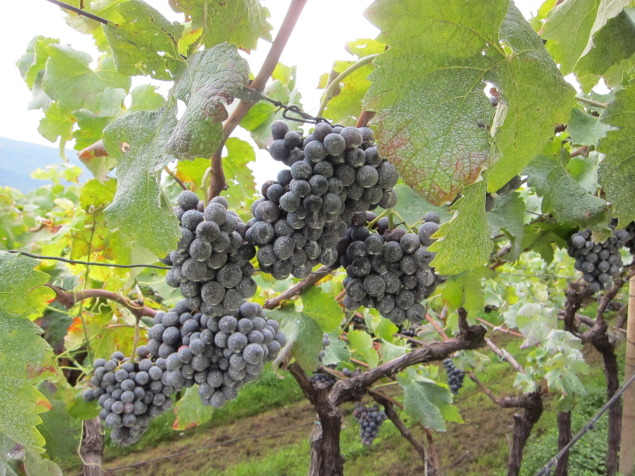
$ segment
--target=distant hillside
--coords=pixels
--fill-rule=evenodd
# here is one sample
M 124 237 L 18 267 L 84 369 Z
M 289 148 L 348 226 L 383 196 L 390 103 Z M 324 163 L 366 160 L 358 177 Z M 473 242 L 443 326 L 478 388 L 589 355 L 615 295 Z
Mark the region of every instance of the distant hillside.
M 58 148 L 39 145 L 31 143 L 0 137 L 0 186 L 10 186 L 25 192 L 29 191 L 46 184 L 46 181 L 33 179 L 29 176 L 35 169 L 62 162 Z M 81 177 L 85 180 L 91 175 L 79 160 L 75 151 L 67 150 L 67 156 L 71 163 L 82 167 L 86 173 Z

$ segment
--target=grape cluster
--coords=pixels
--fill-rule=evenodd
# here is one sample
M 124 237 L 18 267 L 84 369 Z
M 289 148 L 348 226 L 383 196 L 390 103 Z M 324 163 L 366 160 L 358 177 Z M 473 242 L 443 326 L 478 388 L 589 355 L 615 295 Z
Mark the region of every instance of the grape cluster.
M 465 373 L 454 365 L 454 362 L 449 358 L 442 360 L 446 371 L 448 384 L 452 393 L 456 395 L 460 389 L 463 385 Z
M 323 390 L 331 388 L 337 380 L 333 376 L 327 373 L 320 372 L 316 372 L 311 377 L 310 381 L 314 388 L 319 390 Z
M 154 318 L 154 324 L 148 331 L 149 340 L 147 345 L 140 347 L 141 352 L 157 357 L 157 365 L 165 365 L 167 383 L 177 389 L 198 384 L 198 393 L 203 404 L 219 408 L 236 397 L 238 389 L 243 385 L 258 378 L 266 361 L 275 359 L 282 346 L 286 345 L 286 337 L 279 329 L 278 321 L 266 318 L 260 305 L 248 302 L 241 304 L 238 311 L 222 316 L 213 316 L 189 310 L 183 301 L 168 313 L 160 312 Z
M 362 306 L 379 309 L 380 314 L 399 326 L 407 319 L 420 323 L 425 316 L 426 309 L 420 302 L 429 296 L 443 279 L 429 266 L 435 254 L 427 249 L 434 241 L 431 237 L 439 228 L 440 217 L 433 213 L 427 213 L 417 233 L 409 233 L 400 228 L 382 230 L 385 224 L 378 222 L 379 233 L 373 233 L 364 226 L 351 227 L 346 236 L 339 244 L 340 250 L 345 250 L 340 257 L 340 263 L 346 270 L 347 276 L 344 281 L 346 295 L 343 302 L 347 310 L 355 310 Z
M 575 269 L 583 273 L 583 278 L 589 285 L 589 289 L 594 293 L 611 286 L 612 278 L 620 275 L 623 265 L 620 250 L 631 239 L 631 235 L 626 229 L 614 230 L 612 236 L 601 243 L 593 242 L 590 229 L 585 229 L 572 235 L 569 241 L 568 252 L 571 257 L 575 259 Z
M 145 358 L 136 363 L 125 357 L 122 352 L 114 352 L 110 360 L 96 359 L 94 363 L 94 374 L 90 381 L 93 387 L 85 391 L 83 396 L 88 402 L 97 399 L 101 408 L 99 416 L 106 427 L 112 429 L 111 437 L 113 441 L 122 446 L 128 446 L 137 442 L 147 429 L 151 419 L 168 410 L 172 404 L 171 395 L 177 390 L 168 380 L 165 366 Z
M 384 411 L 380 411 L 378 405 L 374 405 L 373 407 L 365 406 L 358 406 L 354 409 L 353 414 L 360 424 L 360 437 L 364 445 L 371 445 L 377 435 L 382 424 L 386 419 L 387 417 Z
M 224 197 L 214 197 L 205 209 L 196 194 L 190 191 L 183 191 L 177 199 L 178 207 L 175 207 L 175 213 L 181 224 L 181 236 L 176 250 L 171 252 L 163 262 L 173 267 L 166 275 L 166 283 L 173 287 L 178 287 L 186 298 L 191 309 L 199 309 L 209 316 L 223 316 L 238 309 L 245 300 L 255 294 L 257 286 L 252 277 L 254 269 L 250 261 L 255 255 L 255 248 L 244 241 L 246 226 L 236 213 L 227 209 L 228 203 Z
M 304 139 L 283 121 L 275 121 L 271 128 L 273 141 L 269 148 L 271 156 L 289 167 L 278 174 L 276 181 L 268 181 L 263 185 L 261 198 L 252 205 L 253 219 L 248 222 L 247 241 L 258 248 L 257 257 L 260 269 L 271 274 L 275 279 L 285 279 L 290 275 L 299 278 L 307 277 L 315 264 L 334 265 L 338 259 L 336 246 L 357 212 L 363 213 L 378 206 L 389 208 L 397 202 L 393 188 L 399 177 L 396 167 L 380 157 L 377 148 L 373 145 L 372 130 L 365 128 L 331 126 L 325 122 L 317 123 L 313 133 Z

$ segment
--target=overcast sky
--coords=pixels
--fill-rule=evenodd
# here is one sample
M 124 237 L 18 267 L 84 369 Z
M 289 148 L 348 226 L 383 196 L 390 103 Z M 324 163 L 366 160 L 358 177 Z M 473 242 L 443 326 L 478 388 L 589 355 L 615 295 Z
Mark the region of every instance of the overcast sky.
M 65 23 L 65 14 L 56 6 L 45 0 L 4 1 L 0 18 L 0 69 L 2 76 L 0 87 L 0 136 L 45 145 L 53 145 L 37 133 L 38 124 L 43 115 L 41 110 L 27 110 L 31 94 L 21 77 L 15 64 L 34 36 L 41 35 L 60 39 L 61 43 L 89 53 L 96 59 L 97 52 L 93 45 L 92 36 L 79 33 Z M 379 31 L 363 17 L 363 12 L 373 0 L 309 0 L 281 58 L 284 65 L 298 65 L 298 78 L 297 85 L 302 94 L 304 110 L 309 113 L 317 113 L 321 91 L 316 89 L 320 75 L 329 71 L 334 60 L 353 59 L 344 49 L 346 42 L 360 38 L 374 38 Z M 285 0 L 263 0 L 263 4 L 271 11 L 269 22 L 274 26 L 273 37 L 282 22 L 289 2 Z M 268 43 L 261 41 L 249 59 L 252 72 L 257 72 L 268 50 Z M 177 20 L 181 18 L 170 9 L 166 0 L 145 0 L 170 19 Z M 542 0 L 518 0 L 517 4 L 525 16 L 534 15 Z M 279 164 L 268 158 L 265 151 L 258 154 L 258 169 L 267 171 L 267 175 L 272 176 L 271 167 L 278 168 Z M 133 85 L 148 83 L 148 79 L 144 77 L 134 77 Z M 262 182 L 261 174 L 256 170 L 257 181 Z M 167 93 L 169 83 L 161 91 Z M 238 134 L 242 138 L 249 139 L 244 134 Z

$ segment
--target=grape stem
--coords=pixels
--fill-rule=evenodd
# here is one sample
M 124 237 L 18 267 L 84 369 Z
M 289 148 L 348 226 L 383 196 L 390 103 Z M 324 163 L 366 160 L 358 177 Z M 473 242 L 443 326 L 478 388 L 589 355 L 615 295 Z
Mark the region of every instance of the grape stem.
M 300 294 L 305 288 L 313 285 L 328 275 L 331 274 L 332 270 L 325 266 L 323 266 L 299 282 L 277 296 L 271 299 L 267 300 L 263 306 L 264 309 L 273 309 L 282 303 L 282 302 Z
M 182 181 L 178 178 L 174 172 L 170 170 L 167 166 L 166 167 L 165 165 L 164 170 L 171 178 L 175 180 L 180 187 L 184 190 L 189 190 Z
M 333 96 L 334 91 L 342 80 L 358 69 L 368 64 L 374 59 L 380 55 L 378 54 L 373 54 L 362 58 L 348 67 L 330 82 L 322 97 L 317 116 L 322 116 L 328 103 Z
M 604 103 L 597 101 L 581 96 L 576 96 L 575 99 L 579 102 L 595 107 L 601 108 L 604 109 L 608 107 L 609 106 L 605 103 Z

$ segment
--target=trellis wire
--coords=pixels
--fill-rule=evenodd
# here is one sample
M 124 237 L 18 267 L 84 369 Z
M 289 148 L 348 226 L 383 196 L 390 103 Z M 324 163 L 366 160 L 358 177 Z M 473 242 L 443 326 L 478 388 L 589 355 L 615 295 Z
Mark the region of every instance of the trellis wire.
M 635 374 L 633 374 L 615 393 L 587 423 L 582 428 L 569 442 L 565 447 L 561 449 L 558 453 L 545 464 L 542 469 L 537 472 L 534 476 L 538 476 L 549 475 L 552 467 L 557 465 L 559 459 L 578 441 L 588 432 L 594 429 L 595 424 L 603 414 L 617 402 L 621 396 L 635 380 Z

